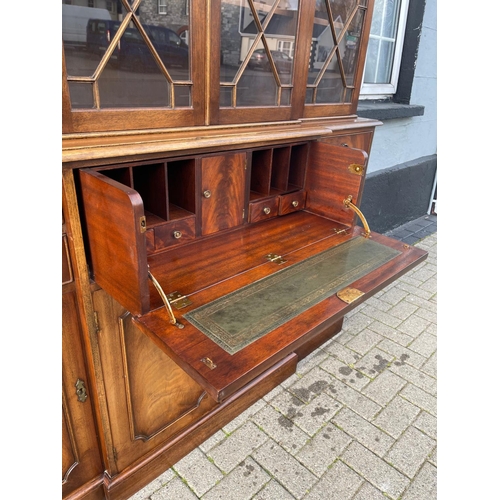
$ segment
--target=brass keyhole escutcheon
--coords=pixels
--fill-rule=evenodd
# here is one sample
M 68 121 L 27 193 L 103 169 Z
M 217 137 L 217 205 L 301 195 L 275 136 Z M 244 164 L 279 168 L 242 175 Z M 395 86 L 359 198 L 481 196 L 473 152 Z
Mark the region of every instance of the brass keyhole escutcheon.
M 80 379 L 79 378 L 75 384 L 77 397 L 80 402 L 85 402 L 87 398 L 86 388 L 83 380 Z
M 299 204 L 298 201 L 294 200 L 293 202 L 292 200 L 292 206 L 296 208 Z
M 203 196 L 208 199 L 209 198 L 211 197 L 211 192 L 210 190 L 206 190 L 203 192 Z
M 180 239 L 182 235 L 182 232 L 180 231 L 174 231 L 173 235 L 175 239 Z
M 270 214 L 271 210 L 269 207 L 264 207 L 263 211 L 266 215 Z

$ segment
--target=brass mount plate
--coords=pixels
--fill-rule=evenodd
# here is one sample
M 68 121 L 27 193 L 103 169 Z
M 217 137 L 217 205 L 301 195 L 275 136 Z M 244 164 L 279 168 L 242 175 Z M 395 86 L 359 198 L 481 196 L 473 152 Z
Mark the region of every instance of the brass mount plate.
M 349 287 L 347 287 L 337 292 L 337 297 L 347 304 L 350 304 L 356 300 L 360 297 L 364 295 L 364 292 L 361 291 L 355 288 Z
M 270 253 L 271 254 L 267 254 L 266 257 L 268 260 L 277 264 L 282 264 L 286 262 L 287 261 L 280 256 L 276 254 Z
M 364 169 L 365 168 L 361 165 L 357 164 L 350 164 L 348 168 L 348 169 L 351 173 L 359 175 L 363 175 Z
M 178 310 L 188 306 L 192 304 L 192 303 L 188 298 L 177 291 L 176 291 L 167 295 L 167 299 L 170 304 Z
M 210 358 L 206 357 L 205 357 L 201 359 L 202 362 L 212 370 L 216 368 L 217 366 Z

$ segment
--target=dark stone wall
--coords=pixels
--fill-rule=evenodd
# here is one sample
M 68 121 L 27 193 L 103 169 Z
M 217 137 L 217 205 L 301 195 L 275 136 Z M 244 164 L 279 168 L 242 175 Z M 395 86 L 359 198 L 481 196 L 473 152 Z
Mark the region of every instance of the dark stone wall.
M 437 154 L 420 158 L 404 164 L 379 171 L 367 175 L 360 209 L 368 222 L 370 229 L 376 232 L 383 233 L 422 216 L 427 213 L 435 174 L 437 167 Z

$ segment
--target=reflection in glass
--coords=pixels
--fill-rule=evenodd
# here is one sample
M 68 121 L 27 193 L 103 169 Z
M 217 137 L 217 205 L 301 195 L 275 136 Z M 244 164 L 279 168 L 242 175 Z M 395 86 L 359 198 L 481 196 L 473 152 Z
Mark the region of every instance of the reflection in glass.
M 63 0 L 62 11 L 62 35 L 72 108 L 182 107 L 191 106 L 190 53 L 187 43 L 179 36 L 178 31 L 187 40 L 189 17 L 186 0 L 164 0 L 162 4 L 165 8 L 159 9 L 158 0 L 140 0 L 136 2 L 125 0 L 96 1 L 91 3 L 99 7 L 87 7 L 65 4 Z
M 283 91 L 292 87 L 292 75 L 294 62 L 298 0 L 242 0 L 241 3 L 230 0 L 222 0 L 221 11 L 221 85 L 220 106 L 277 106 L 290 104 L 290 91 Z
M 99 81 L 100 97 L 100 108 L 127 107 L 163 107 L 170 106 L 170 86 L 159 70 L 150 70 L 146 73 L 135 69 L 124 69 L 120 71 L 120 75 L 126 75 L 126 77 L 121 76 L 117 77 L 116 72 L 111 69 L 105 68 Z
M 355 72 L 359 55 L 359 47 L 363 26 L 365 11 L 363 10 L 357 10 L 345 36 L 346 44 L 346 48 L 342 60 L 347 86 L 354 86 Z
M 356 0 L 317 0 L 316 7 L 311 48 L 311 57 L 308 75 L 308 89 L 306 95 L 306 103 L 310 104 L 333 103 L 345 103 L 351 100 L 355 76 L 356 63 L 359 55 L 359 45 L 366 9 L 365 2 L 360 2 Z
M 93 99 L 92 90 L 90 86 L 77 83 L 69 82 L 69 89 L 72 101 L 72 108 L 93 108 Z

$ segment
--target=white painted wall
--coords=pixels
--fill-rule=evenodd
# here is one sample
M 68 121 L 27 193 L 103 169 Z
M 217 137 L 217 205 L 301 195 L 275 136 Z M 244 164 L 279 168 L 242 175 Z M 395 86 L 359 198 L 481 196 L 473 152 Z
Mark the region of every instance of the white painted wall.
M 372 173 L 376 171 L 396 166 L 406 162 L 426 156 L 437 154 L 437 19 L 436 6 L 437 0 L 427 0 L 424 15 L 410 104 L 416 104 L 425 106 L 424 115 L 410 118 L 387 120 L 383 125 L 376 128 L 367 172 Z

